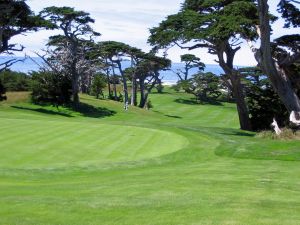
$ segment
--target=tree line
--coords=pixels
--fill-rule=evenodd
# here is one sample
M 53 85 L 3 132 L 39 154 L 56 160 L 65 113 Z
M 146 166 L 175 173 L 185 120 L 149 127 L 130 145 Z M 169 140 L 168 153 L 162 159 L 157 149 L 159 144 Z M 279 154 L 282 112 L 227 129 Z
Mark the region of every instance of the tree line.
M 14 36 L 29 31 L 36 31 L 40 29 L 62 30 L 62 35 L 50 36 L 44 53 L 37 53 L 44 63 L 40 67 L 40 71 L 31 73 L 32 83 L 32 98 L 35 103 L 48 102 L 57 105 L 71 104 L 75 110 L 80 106 L 79 96 L 79 92 L 88 93 L 92 93 L 99 97 L 107 83 L 109 94 L 109 98 L 115 100 L 122 100 L 125 104 L 129 104 L 143 108 L 148 104 L 148 95 L 154 87 L 161 85 L 160 71 L 170 67 L 171 61 L 163 57 L 158 57 L 154 51 L 144 52 L 140 49 L 133 47 L 121 42 L 111 41 L 97 41 L 97 37 L 101 34 L 93 30 L 91 24 L 95 22 L 86 11 L 78 11 L 70 7 L 48 7 L 44 9 L 37 15 L 32 12 L 25 1 L 15 1 L 11 0 L 1 3 L 0 10 L 3 18 L 0 30 L 1 52 L 10 54 L 15 51 L 22 51 L 24 47 L 20 45 L 18 49 L 16 44 L 9 44 L 10 39 Z M 5 70 L 18 60 L 10 60 L 0 65 L 0 72 Z M 125 69 L 123 61 L 130 61 L 130 67 Z M 117 84 L 121 83 L 122 89 L 122 93 L 117 90 Z M 2 90 L 1 97 L 4 93 L 4 89 L 2 84 Z M 140 98 L 136 98 L 139 90 Z M 131 88 L 127 87 L 130 83 Z
M 271 25 L 277 18 L 269 13 L 269 9 L 268 0 L 217 0 L 213 1 L 205 0 L 185 0 L 182 5 L 180 11 L 176 14 L 169 16 L 156 27 L 152 28 L 149 43 L 158 49 L 169 48 L 173 46 L 178 46 L 182 48 L 191 50 L 199 48 L 206 48 L 210 54 L 216 55 L 218 63 L 225 73 L 222 77 L 223 82 L 232 93 L 236 101 L 241 130 L 252 130 L 251 117 L 246 99 L 246 91 L 244 87 L 243 80 L 247 75 L 234 67 L 234 60 L 237 52 L 241 49 L 241 45 L 243 41 L 247 41 L 263 74 L 267 76 L 272 88 L 279 97 L 281 102 L 289 113 L 295 111 L 300 116 L 299 84 L 300 38 L 300 34 L 285 35 L 271 42 Z M 278 11 L 286 21 L 285 27 L 300 27 L 300 12 L 298 7 L 299 1 L 293 0 L 278 0 Z M 266 85 L 261 87 L 263 89 L 269 88 Z M 270 105 L 266 110 L 274 105 Z
M 37 15 L 32 12 L 25 1 L 5 0 L 0 3 L 0 53 L 11 53 L 15 51 L 22 51 L 24 47 L 9 43 L 12 37 L 28 31 L 37 31 L 41 29 L 58 29 L 62 31 L 62 35 L 56 35 L 49 38 L 46 51 L 38 56 L 45 62 L 39 71 L 32 74 L 33 83 L 32 88 L 34 102 L 47 101 L 57 105 L 72 104 L 74 109 L 79 108 L 79 92 L 92 93 L 98 97 L 103 94 L 102 89 L 107 85 L 109 98 L 143 108 L 147 105 L 148 96 L 154 87 L 161 91 L 161 82 L 160 71 L 170 69 L 171 61 L 164 57 L 157 56 L 158 50 L 178 46 L 183 49 L 191 50 L 201 48 L 206 48 L 210 54 L 215 55 L 218 63 L 225 73 L 221 76 L 217 76 L 211 73 L 203 73 L 205 66 L 198 56 L 190 54 L 181 55 L 181 61 L 185 66 L 182 70 L 174 71 L 179 79 L 177 87 L 195 95 L 198 100 L 216 100 L 222 93 L 222 89 L 226 89 L 229 97 L 236 101 L 241 130 L 254 130 L 262 128 L 257 121 L 263 122 L 263 127 L 267 125 L 266 119 L 275 115 L 283 116 L 293 111 L 300 115 L 299 84 L 300 34 L 286 35 L 271 41 L 271 25 L 277 18 L 269 12 L 268 0 L 185 0 L 179 12 L 169 16 L 156 27 L 150 29 L 151 34 L 148 41 L 153 47 L 150 52 L 144 52 L 140 49 L 120 42 L 112 41 L 96 41 L 101 34 L 92 29 L 91 24 L 95 22 L 87 12 L 76 10 L 70 7 L 47 7 Z M 278 10 L 285 22 L 285 28 L 300 26 L 300 12 L 298 7 L 299 1 L 293 0 L 278 0 Z M 235 68 L 234 63 L 237 53 L 242 47 L 242 42 L 247 42 L 257 61 L 257 68 Z M 0 65 L 0 70 L 5 70 L 16 60 L 10 60 Z M 191 78 L 189 73 L 192 68 L 197 68 L 198 72 Z M 0 96 L 4 96 L 5 91 L 0 82 Z M 131 65 L 127 68 L 123 66 L 125 61 Z M 118 84 L 122 86 L 122 93 L 118 89 Z

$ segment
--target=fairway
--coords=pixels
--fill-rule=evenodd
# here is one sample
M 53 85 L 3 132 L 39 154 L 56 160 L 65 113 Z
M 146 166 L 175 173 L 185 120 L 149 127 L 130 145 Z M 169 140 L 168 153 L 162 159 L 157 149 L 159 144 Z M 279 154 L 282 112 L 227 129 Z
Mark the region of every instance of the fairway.
M 68 109 L 33 105 L 21 99 L 0 104 L 0 225 L 93 225 L 97 224 L 112 225 L 239 225 L 300 224 L 300 141 L 278 141 L 256 138 L 255 133 L 239 131 L 235 105 L 228 103 L 218 105 L 194 104 L 189 94 L 177 93 L 168 89 L 162 94 L 150 94 L 154 108 L 148 111 L 132 107 L 126 113 L 122 104 L 107 100 L 99 100 L 85 95 L 81 96 L 81 101 L 97 109 L 94 114 L 76 113 Z M 113 114 L 103 113 L 109 111 Z

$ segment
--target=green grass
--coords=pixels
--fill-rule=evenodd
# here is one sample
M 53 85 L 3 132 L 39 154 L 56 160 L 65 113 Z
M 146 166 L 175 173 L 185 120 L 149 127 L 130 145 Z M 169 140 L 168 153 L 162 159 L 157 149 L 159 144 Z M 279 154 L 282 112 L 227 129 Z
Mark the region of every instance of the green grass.
M 81 113 L 75 113 L 67 109 L 57 109 L 47 106 L 35 106 L 24 101 L 24 96 L 20 96 L 12 101 L 0 104 L 0 224 L 10 225 L 63 224 L 74 225 L 91 224 L 126 225 L 143 224 L 150 225 L 243 224 L 300 224 L 300 141 L 285 141 L 256 138 L 254 133 L 239 131 L 235 105 L 226 103 L 219 105 L 195 105 L 188 94 L 170 92 L 163 94 L 152 94 L 150 97 L 154 107 L 152 111 L 130 108 L 129 112 L 124 112 L 121 104 L 105 100 L 99 100 L 86 96 L 80 96 L 83 102 L 93 107 Z

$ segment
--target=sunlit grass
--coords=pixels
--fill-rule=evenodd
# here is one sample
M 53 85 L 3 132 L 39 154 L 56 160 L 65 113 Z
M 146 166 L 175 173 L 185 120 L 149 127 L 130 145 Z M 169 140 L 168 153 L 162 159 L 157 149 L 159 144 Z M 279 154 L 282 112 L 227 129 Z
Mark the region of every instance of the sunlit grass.
M 122 104 L 107 100 L 100 100 L 84 95 L 80 98 L 85 104 L 92 105 L 95 110 L 92 114 L 74 112 L 70 109 L 47 106 L 36 106 L 24 101 L 12 100 L 8 103 L 0 103 L 0 156 L 0 224 L 112 224 L 147 224 L 151 225 L 204 224 L 300 224 L 300 141 L 286 141 L 257 138 L 254 133 L 239 131 L 235 105 L 227 103 L 219 105 L 205 105 L 193 104 L 192 96 L 182 93 L 175 93 L 167 89 L 165 94 L 152 94 L 150 97 L 154 107 L 151 111 L 131 107 L 125 112 Z

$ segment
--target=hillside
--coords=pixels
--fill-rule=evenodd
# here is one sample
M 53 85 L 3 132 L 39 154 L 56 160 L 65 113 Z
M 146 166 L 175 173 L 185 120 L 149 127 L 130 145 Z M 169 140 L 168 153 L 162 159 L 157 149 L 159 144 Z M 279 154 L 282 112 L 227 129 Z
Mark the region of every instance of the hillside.
M 0 224 L 122 224 L 162 224 L 295 224 L 300 224 L 300 199 L 299 195 L 300 175 L 300 143 L 296 141 L 281 141 L 256 138 L 254 133 L 239 131 L 235 104 L 221 103 L 216 105 L 196 104 L 189 94 L 171 92 L 168 88 L 164 94 L 153 93 L 150 97 L 154 107 L 149 111 L 131 107 L 127 112 L 123 110 L 122 104 L 107 100 L 98 100 L 86 95 L 80 96 L 84 106 L 80 113 L 64 108 L 57 109 L 53 107 L 32 105 L 26 100 L 28 93 L 10 94 L 8 102 L 0 103 Z

